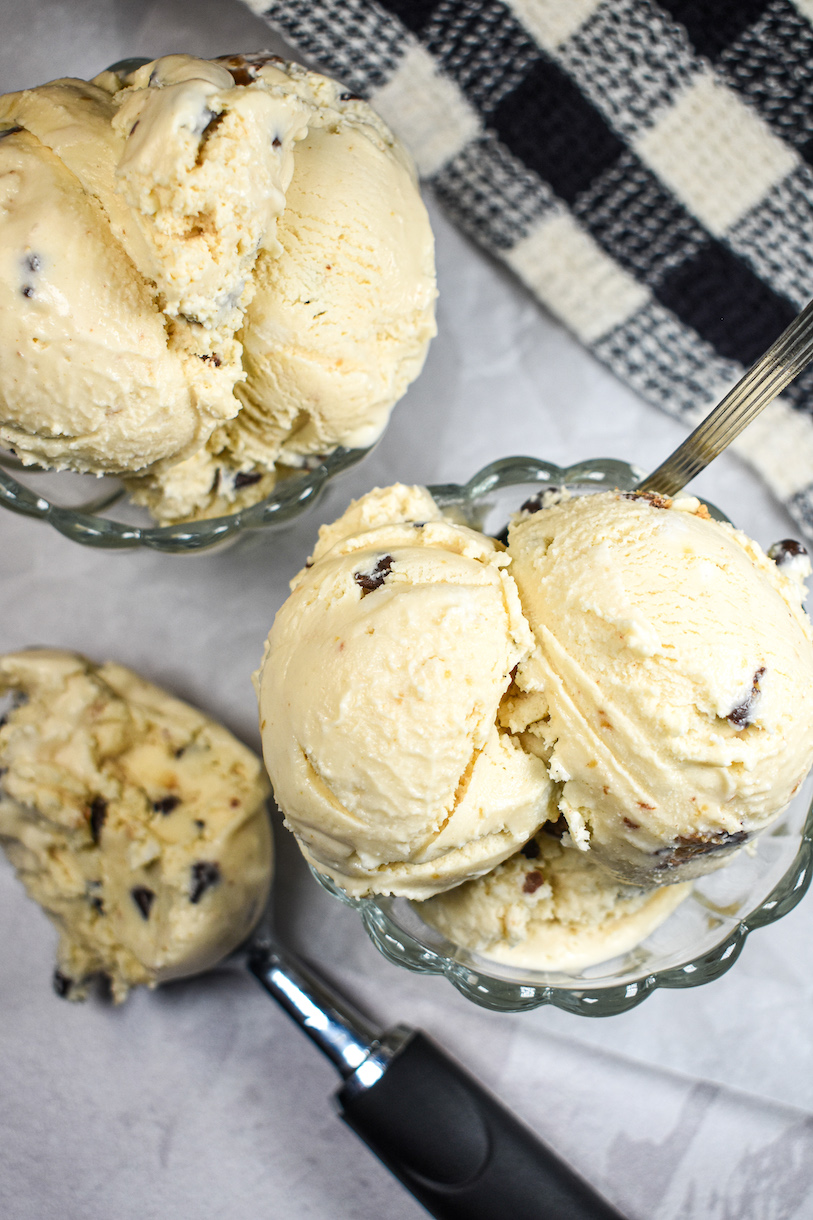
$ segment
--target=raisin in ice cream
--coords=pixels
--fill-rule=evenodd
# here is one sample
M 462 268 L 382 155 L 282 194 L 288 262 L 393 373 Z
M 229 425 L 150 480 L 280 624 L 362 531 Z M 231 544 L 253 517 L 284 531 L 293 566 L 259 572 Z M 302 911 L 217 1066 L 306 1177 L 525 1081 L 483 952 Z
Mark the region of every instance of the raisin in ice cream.
M 160 520 L 212 515 L 267 493 L 279 473 L 342 445 L 362 448 L 377 440 L 396 401 L 420 370 L 434 327 L 435 286 L 432 235 L 408 156 L 373 110 L 326 78 L 270 56 L 231 56 L 213 62 L 174 54 L 127 73 L 105 72 L 90 82 L 67 79 L 0 98 L 0 439 L 27 463 L 126 476 L 131 494 Z
M 520 607 L 504 548 L 478 532 L 445 521 L 427 492 L 398 485 L 363 497 L 339 521 L 323 529 L 310 564 L 293 580 L 291 595 L 276 616 L 257 679 L 264 756 L 276 798 L 308 861 L 351 894 L 388 893 L 423 898 L 488 870 L 519 848 L 548 815 L 551 786 L 544 761 L 524 751 L 515 737 L 496 722 L 514 667 L 529 655 L 534 641 Z
M 622 880 L 648 886 L 696 876 L 717 867 L 785 809 L 808 771 L 813 757 L 813 648 L 810 623 L 802 607 L 803 571 L 772 561 L 738 529 L 713 520 L 696 499 L 608 492 L 565 500 L 533 514 L 521 514 L 509 531 L 510 570 L 536 641 L 532 656 L 520 663 L 503 722 L 545 761 L 573 841 Z
M 651 889 L 627 885 L 608 874 L 588 853 L 584 853 L 543 829 L 518 852 L 486 875 L 414 905 L 419 915 L 451 941 L 503 965 L 532 970 L 559 971 L 579 970 L 622 954 L 638 945 L 674 911 L 691 889 L 690 882 Z
M 194 973 L 215 964 L 247 936 L 263 909 L 271 878 L 272 842 L 265 804 L 269 789 L 259 759 L 222 726 L 123 667 L 109 662 L 99 666 L 74 653 L 40 649 L 0 657 L 0 693 L 12 692 L 17 702 L 0 729 L 0 841 L 30 896 L 40 905 L 60 931 L 55 986 L 70 999 L 83 999 L 90 977 L 102 973 L 109 978 L 114 999 L 122 1000 L 133 985 L 156 983 Z

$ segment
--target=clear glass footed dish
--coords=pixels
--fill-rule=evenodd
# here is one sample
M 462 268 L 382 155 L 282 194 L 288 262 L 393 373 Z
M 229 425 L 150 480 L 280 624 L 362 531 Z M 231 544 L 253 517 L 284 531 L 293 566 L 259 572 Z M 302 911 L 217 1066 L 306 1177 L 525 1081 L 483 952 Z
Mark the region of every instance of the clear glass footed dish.
M 106 549 L 150 548 L 170 553 L 186 553 L 202 550 L 232 540 L 245 531 L 285 526 L 313 505 L 330 479 L 361 461 L 372 449 L 338 449 L 328 455 L 311 460 L 305 469 L 285 471 L 270 494 L 258 502 L 227 515 L 161 526 L 154 524 L 146 511 L 131 502 L 121 481 L 113 476 L 98 477 L 23 465 L 14 455 L 0 451 L 0 503 L 5 509 L 46 521 L 62 534 L 83 545 Z
M 810 884 L 813 859 L 813 774 L 808 777 L 784 815 L 721 869 L 696 881 L 689 895 L 657 930 L 626 954 L 573 973 L 511 969 L 453 943 L 421 919 L 417 907 L 406 899 L 386 897 L 358 899 L 348 897 L 333 882 L 314 871 L 319 883 L 339 900 L 357 911 L 372 942 L 389 961 L 415 972 L 444 975 L 465 997 L 486 1008 L 515 1013 L 548 1004 L 589 1017 L 614 1015 L 636 1006 L 656 989 L 692 987 L 712 981 L 733 966 L 750 932 L 778 920 L 798 904 Z M 497 536 L 526 499 L 549 488 L 567 488 L 578 494 L 610 488 L 632 489 L 644 473 L 617 460 L 589 460 L 565 469 L 536 459 L 517 457 L 494 462 L 476 474 L 467 484 L 430 487 L 433 496 L 450 516 Z M 718 519 L 727 520 L 721 512 L 708 503 L 709 512 Z

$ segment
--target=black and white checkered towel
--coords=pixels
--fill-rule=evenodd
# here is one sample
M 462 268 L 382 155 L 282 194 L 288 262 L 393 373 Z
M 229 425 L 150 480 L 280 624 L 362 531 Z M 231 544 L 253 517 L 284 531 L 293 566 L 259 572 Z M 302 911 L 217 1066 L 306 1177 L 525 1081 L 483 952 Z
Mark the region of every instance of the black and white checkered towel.
M 481 245 L 504 260 L 548 308 L 613 371 L 648 400 L 692 422 L 699 420 L 813 295 L 813 0 L 435 0 L 245 0 L 306 57 L 368 99 L 410 147 L 422 176 L 454 220 Z M 813 369 L 807 371 L 735 442 L 809 534 L 813 535 Z

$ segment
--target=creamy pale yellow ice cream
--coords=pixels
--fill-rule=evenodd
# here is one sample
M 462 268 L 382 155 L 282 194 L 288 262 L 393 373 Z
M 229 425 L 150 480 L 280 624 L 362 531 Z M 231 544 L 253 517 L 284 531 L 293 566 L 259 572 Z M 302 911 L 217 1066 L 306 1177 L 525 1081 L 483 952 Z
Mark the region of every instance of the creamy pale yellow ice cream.
M 576 971 L 623 954 L 638 945 L 660 925 L 689 894 L 690 882 L 648 889 L 628 885 L 612 877 L 588 854 L 564 844 L 543 827 L 525 847 L 486 875 L 414 905 L 419 915 L 449 940 L 503 965 L 536 971 Z
M 521 611 L 503 547 L 475 531 L 446 522 L 425 490 L 398 485 L 363 497 L 339 521 L 323 530 L 310 564 L 292 581 L 292 593 L 275 618 L 257 680 L 264 756 L 276 798 L 307 859 L 350 894 L 389 893 L 422 898 L 487 871 L 518 848 L 548 816 L 551 790 L 544 762 L 523 750 L 512 734 L 498 727 L 497 716 L 515 666 L 529 655 L 533 640 Z
M 804 585 L 799 573 L 778 565 L 740 531 L 710 519 L 698 500 L 606 492 L 567 500 L 515 521 L 509 533 L 510 568 L 536 642 L 532 656 L 521 663 L 501 721 L 546 762 L 574 842 L 626 882 L 648 885 L 696 876 L 716 867 L 780 814 L 798 789 L 813 760 L 813 648 L 810 623 L 802 607 Z
M 90 978 L 101 973 L 108 977 L 114 999 L 121 1001 L 135 984 L 152 985 L 209 968 L 244 940 L 262 912 L 271 879 L 272 841 L 265 805 L 269 790 L 260 760 L 219 724 L 116 663 L 97 666 L 77 654 L 41 649 L 0 656 L 0 694 L 13 692 L 17 701 L 0 729 L 0 841 L 31 897 L 40 905 L 59 930 L 55 987 L 70 999 L 84 999 Z
M 133 496 L 161 521 L 226 512 L 269 491 L 279 471 L 342 446 L 365 447 L 380 436 L 393 405 L 420 370 L 434 327 L 435 285 L 432 236 L 409 157 L 370 107 L 326 78 L 264 54 L 206 61 L 175 54 L 123 75 L 107 71 L 91 82 L 67 79 L 0 98 L 0 439 L 26 462 L 98 473 L 124 473 Z
M 421 909 L 453 939 L 508 963 L 543 969 L 571 969 L 621 953 L 648 934 L 686 894 L 680 883 L 718 867 L 784 810 L 809 770 L 813 756 L 813 630 L 801 604 L 810 565 L 798 544 L 782 543 L 768 557 L 738 529 L 714 521 L 699 500 L 610 492 L 573 498 L 558 493 L 516 515 L 507 546 L 444 518 L 426 490 L 398 485 L 363 496 L 335 523 L 322 528 L 314 553 L 275 620 L 257 679 L 264 755 L 277 800 L 309 861 L 351 895 L 394 894 L 432 902 Z M 539 885 L 527 890 L 528 857 L 514 853 L 545 824 L 557 824 L 561 844 L 544 831 L 534 839 L 543 860 Z

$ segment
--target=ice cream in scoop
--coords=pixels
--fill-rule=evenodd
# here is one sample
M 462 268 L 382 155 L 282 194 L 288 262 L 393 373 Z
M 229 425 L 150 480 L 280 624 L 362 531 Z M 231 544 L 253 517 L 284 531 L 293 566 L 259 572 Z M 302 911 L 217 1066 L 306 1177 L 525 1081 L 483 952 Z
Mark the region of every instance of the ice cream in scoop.
M 217 722 L 111 661 L 99 666 L 72 652 L 38 649 L 0 657 L 0 694 L 12 693 L 14 704 L 0 729 L 0 842 L 31 897 L 40 905 L 59 930 L 55 987 L 69 999 L 82 999 L 93 975 L 106 974 L 115 1000 L 123 1000 L 130 987 L 190 975 L 213 965 L 246 938 L 262 911 L 271 881 L 272 841 L 265 805 L 269 788 L 259 759 Z

